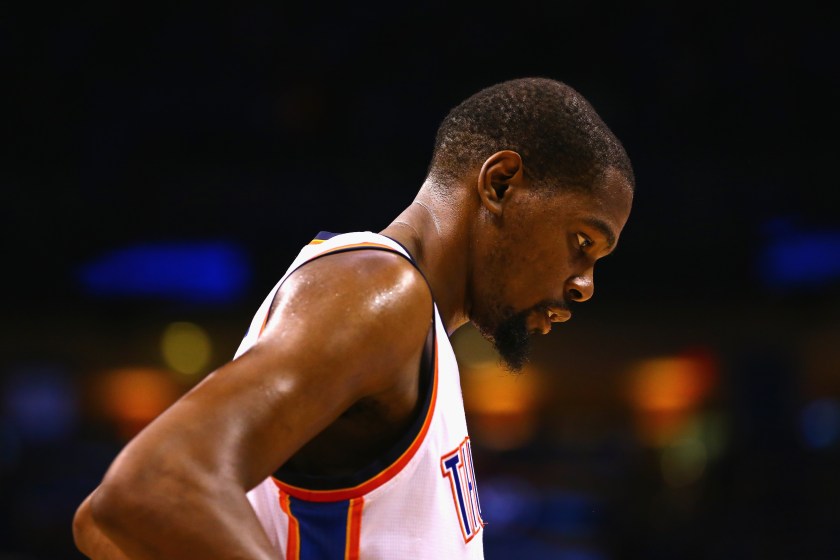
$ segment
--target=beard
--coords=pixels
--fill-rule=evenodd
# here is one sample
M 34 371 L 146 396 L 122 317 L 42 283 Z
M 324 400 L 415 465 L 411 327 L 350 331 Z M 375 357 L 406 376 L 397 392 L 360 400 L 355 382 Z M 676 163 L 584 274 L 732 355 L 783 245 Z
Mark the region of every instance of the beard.
M 508 312 L 504 318 L 492 329 L 477 324 L 480 333 L 491 342 L 499 355 L 505 368 L 512 373 L 520 373 L 529 360 L 530 348 L 530 334 L 527 327 L 527 317 L 533 310 L 526 310 L 516 313 Z

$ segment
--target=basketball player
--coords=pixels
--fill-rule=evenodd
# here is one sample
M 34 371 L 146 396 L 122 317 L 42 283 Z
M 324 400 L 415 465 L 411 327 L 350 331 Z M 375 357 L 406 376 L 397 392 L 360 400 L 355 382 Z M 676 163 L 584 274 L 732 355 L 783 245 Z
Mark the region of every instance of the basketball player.
M 630 211 L 634 187 L 632 167 L 621 144 L 583 97 L 567 85 L 539 77 L 505 82 L 480 91 L 452 110 L 440 126 L 428 175 L 412 204 L 380 233 L 320 234 L 297 258 L 258 311 L 235 359 L 210 375 L 132 440 L 114 461 L 101 484 L 79 508 L 73 525 L 77 544 L 89 557 L 107 559 L 436 559 L 481 558 L 484 523 L 461 398 L 457 364 L 447 337 L 467 321 L 473 322 L 515 372 L 526 362 L 529 335 L 549 332 L 553 324 L 571 319 L 571 304 L 592 298 L 594 263 L 613 250 Z

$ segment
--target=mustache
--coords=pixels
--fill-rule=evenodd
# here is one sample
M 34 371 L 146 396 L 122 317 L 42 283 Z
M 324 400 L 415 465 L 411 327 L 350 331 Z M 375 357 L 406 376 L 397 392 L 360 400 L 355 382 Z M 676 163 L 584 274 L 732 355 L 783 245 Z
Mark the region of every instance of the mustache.
M 571 312 L 570 306 L 568 304 L 565 300 L 543 300 L 524 312 L 528 314 L 533 312 L 547 313 L 551 309 L 558 309 Z

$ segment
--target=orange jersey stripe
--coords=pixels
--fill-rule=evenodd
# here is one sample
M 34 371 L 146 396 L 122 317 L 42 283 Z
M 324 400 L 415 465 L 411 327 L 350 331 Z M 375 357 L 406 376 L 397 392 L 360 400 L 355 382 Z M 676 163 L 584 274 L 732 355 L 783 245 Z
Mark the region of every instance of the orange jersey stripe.
M 331 250 L 328 250 L 320 254 L 313 257 L 314 258 L 329 254 L 333 252 L 342 251 L 355 248 L 362 247 L 373 247 L 386 249 L 390 252 L 401 254 L 397 250 L 390 246 L 383 244 L 376 243 L 370 242 L 361 242 L 353 244 L 344 245 Z
M 360 497 L 350 500 L 350 506 L 348 511 L 347 528 L 347 542 L 345 552 L 345 560 L 359 560 L 360 556 L 360 539 L 362 516 L 364 501 L 364 497 Z
M 299 525 L 298 521 L 291 512 L 289 495 L 281 491 L 279 497 L 281 509 L 288 516 L 288 527 L 286 551 L 286 560 L 299 560 L 300 556 L 300 542 Z

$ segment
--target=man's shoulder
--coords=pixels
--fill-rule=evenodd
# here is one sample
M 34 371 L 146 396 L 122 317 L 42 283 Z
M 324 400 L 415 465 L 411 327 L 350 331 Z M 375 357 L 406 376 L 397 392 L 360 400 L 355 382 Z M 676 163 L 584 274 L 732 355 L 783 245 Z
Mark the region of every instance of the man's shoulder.
M 278 289 L 263 333 L 255 346 L 272 346 L 284 362 L 301 355 L 307 356 L 308 369 L 328 369 L 341 373 L 341 379 L 364 379 L 365 395 L 379 394 L 401 384 L 406 371 L 416 380 L 416 368 L 405 366 L 418 361 L 433 318 L 433 302 L 430 289 L 420 271 L 406 258 L 397 252 L 363 249 L 352 251 L 335 251 L 310 260 L 290 274 Z
M 305 263 L 292 272 L 282 286 L 280 291 L 287 292 L 300 290 L 313 293 L 326 291 L 359 300 L 373 298 L 379 301 L 388 300 L 392 303 L 416 299 L 431 301 L 430 289 L 422 273 L 406 255 L 390 247 L 361 247 L 344 247 L 319 255 Z

